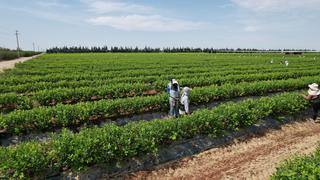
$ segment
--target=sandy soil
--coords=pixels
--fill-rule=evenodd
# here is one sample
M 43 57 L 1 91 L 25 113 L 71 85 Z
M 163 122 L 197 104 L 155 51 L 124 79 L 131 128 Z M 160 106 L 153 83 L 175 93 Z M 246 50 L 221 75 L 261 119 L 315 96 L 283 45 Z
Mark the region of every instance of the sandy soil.
M 289 158 L 294 154 L 306 154 L 314 152 L 316 147 L 320 140 L 320 124 L 309 121 L 303 122 L 296 122 L 292 124 L 284 125 L 281 129 L 271 131 L 263 136 L 249 139 L 246 141 L 220 148 L 214 148 L 196 155 L 182 159 L 174 163 L 168 164 L 151 171 L 141 171 L 128 175 L 127 179 L 269 179 L 270 175 L 275 171 L 277 166 L 284 160 Z
M 24 62 L 40 55 L 34 55 L 36 56 L 28 57 L 22 57 L 17 59 L 6 61 L 0 61 L 0 73 L 3 72 L 4 69 L 7 69 L 14 68 L 16 63 L 23 62 Z

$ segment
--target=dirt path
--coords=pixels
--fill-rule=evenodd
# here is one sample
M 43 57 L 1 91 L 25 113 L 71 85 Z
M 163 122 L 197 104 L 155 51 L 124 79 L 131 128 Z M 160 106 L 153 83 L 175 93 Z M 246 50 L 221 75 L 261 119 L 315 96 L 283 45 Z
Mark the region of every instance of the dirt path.
M 7 69 L 14 68 L 16 63 L 23 62 L 24 62 L 40 55 L 42 55 L 40 54 L 38 55 L 37 55 L 29 57 L 22 57 L 17 59 L 5 61 L 0 61 L 0 73 L 3 72 L 4 69 Z
M 276 166 L 281 162 L 294 154 L 305 154 L 314 152 L 316 147 L 320 140 L 320 124 L 317 124 L 310 121 L 304 122 L 296 122 L 292 124 L 284 125 L 281 129 L 271 131 L 263 136 L 249 139 L 244 142 L 236 143 L 232 145 L 221 148 L 215 148 L 190 157 L 182 159 L 175 163 L 163 166 L 156 170 L 150 171 L 142 171 L 134 173 L 128 176 L 129 179 L 269 179 L 270 175 L 276 170 Z

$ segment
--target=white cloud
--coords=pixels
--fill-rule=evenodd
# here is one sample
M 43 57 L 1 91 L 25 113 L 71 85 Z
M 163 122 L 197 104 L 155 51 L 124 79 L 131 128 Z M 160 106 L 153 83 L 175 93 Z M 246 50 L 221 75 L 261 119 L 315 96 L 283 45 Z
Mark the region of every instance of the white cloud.
M 320 5 L 320 0 L 231 0 L 232 2 L 241 7 L 249 9 L 257 12 L 260 11 L 284 11 L 292 9 L 319 9 Z
M 102 14 L 103 13 L 149 13 L 155 10 L 151 7 L 138 4 L 129 3 L 117 1 L 108 0 L 106 1 L 97 0 L 99 1 L 89 1 L 85 3 L 89 4 L 90 10 L 91 11 L 93 12 Z
M 0 10 L 3 9 L 9 10 L 21 14 L 25 15 L 25 14 L 33 16 L 37 18 L 60 22 L 71 24 L 76 24 L 78 23 L 78 19 L 74 18 L 71 14 L 63 13 L 56 12 L 51 10 L 44 10 L 27 7 L 18 7 L 4 6 L 0 6 Z
M 170 31 L 175 31 L 190 30 L 199 28 L 200 26 L 204 24 L 204 23 L 199 22 L 195 22 L 177 19 L 163 17 L 158 15 L 137 15 L 133 14 L 135 15 L 115 16 L 102 16 L 89 19 L 88 22 L 89 22 L 95 25 L 100 25 L 109 26 L 117 29 L 131 31 L 136 31 L 134 30 L 143 31 L 155 31 L 159 32 Z
M 244 29 L 245 32 L 255 32 L 260 30 L 261 28 L 258 26 L 252 25 L 248 25 L 250 26 L 246 26 Z
M 89 12 L 93 12 L 93 17 L 87 18 L 87 22 L 94 25 L 107 26 L 117 29 L 121 30 L 132 31 L 147 31 L 158 32 L 179 31 L 199 29 L 198 28 L 205 23 L 191 21 L 163 16 L 159 14 L 160 10 L 153 7 L 142 4 L 133 3 L 120 0 L 82 0 L 83 3 L 87 4 Z
M 232 3 L 227 3 L 223 4 L 217 6 L 220 8 L 224 8 L 222 9 L 226 8 L 229 8 L 234 6 L 234 4 Z
M 36 4 L 42 7 L 47 8 L 64 8 L 71 7 L 67 4 L 65 4 L 60 2 L 56 0 L 52 0 L 50 1 L 37 1 Z

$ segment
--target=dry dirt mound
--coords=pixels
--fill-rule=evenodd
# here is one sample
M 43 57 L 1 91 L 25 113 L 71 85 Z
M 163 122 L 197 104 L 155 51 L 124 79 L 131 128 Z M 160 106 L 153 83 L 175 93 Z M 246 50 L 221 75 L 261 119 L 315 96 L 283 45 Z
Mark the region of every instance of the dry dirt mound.
M 196 155 L 182 159 L 172 164 L 165 165 L 153 171 L 142 171 L 131 174 L 126 178 L 133 179 L 269 179 L 270 175 L 275 171 L 277 166 L 284 160 L 295 154 L 306 154 L 314 151 L 320 140 L 320 125 L 310 121 L 303 122 L 297 122 L 281 126 L 281 129 L 271 131 L 260 137 L 251 138 L 246 141 L 220 148 L 214 148 Z

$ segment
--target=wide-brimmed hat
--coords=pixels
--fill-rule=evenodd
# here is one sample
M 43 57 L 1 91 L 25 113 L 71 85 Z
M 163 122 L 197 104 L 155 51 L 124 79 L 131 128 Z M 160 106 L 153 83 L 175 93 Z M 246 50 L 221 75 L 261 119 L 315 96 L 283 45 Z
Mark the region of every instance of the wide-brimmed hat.
M 313 84 L 309 84 L 308 87 L 309 87 L 308 94 L 311 95 L 320 95 L 320 90 L 318 88 L 318 84 L 314 83 Z
M 178 84 L 178 83 L 176 79 L 172 79 L 172 84 Z

